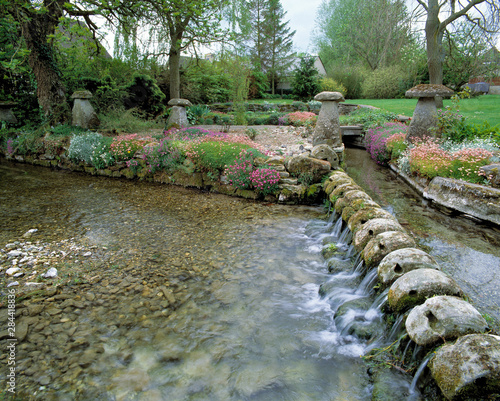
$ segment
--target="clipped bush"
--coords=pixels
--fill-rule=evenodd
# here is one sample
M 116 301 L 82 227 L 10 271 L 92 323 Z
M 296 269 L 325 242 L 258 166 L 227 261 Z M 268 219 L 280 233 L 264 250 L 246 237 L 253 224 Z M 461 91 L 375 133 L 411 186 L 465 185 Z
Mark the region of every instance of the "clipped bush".
M 320 80 L 320 83 L 321 91 L 338 92 L 343 93 L 341 94 L 345 96 L 347 93 L 346 87 L 339 82 L 331 78 L 329 78 L 325 77 Z
M 390 99 L 400 97 L 400 81 L 404 79 L 403 74 L 398 66 L 392 66 L 380 68 L 368 74 L 362 85 L 362 90 L 364 98 L 381 99 Z

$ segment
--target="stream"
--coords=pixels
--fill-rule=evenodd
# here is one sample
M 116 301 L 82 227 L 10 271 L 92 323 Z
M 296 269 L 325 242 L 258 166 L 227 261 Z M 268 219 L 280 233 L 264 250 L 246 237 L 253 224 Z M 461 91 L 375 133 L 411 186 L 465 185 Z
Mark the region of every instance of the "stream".
M 60 277 L 65 277 L 64 296 L 23 302 L 26 307 L 33 301 L 43 311 L 30 319 L 30 329 L 17 354 L 17 389 L 24 399 L 63 400 L 370 400 L 372 389 L 362 355 L 380 344 L 356 338 L 347 328 L 358 318 L 350 313 L 334 319 L 335 311 L 347 300 L 371 297 L 375 277 L 367 276 L 361 281 L 362 267 L 349 245 L 349 234 L 332 218 L 325 221 L 323 208 L 259 203 L 200 191 L 134 181 L 114 180 L 0 161 L 0 217 L 3 223 L 0 235 L 0 247 L 17 239 L 29 229 L 38 229 L 29 243 L 55 250 L 64 240 L 93 251 L 87 262 L 74 259 L 58 266 Z M 391 212 L 416 238 L 420 246 L 436 258 L 444 270 L 456 279 L 480 311 L 500 320 L 499 276 L 500 240 L 498 231 L 462 218 L 450 218 L 427 206 L 418 195 L 386 169 L 378 167 L 363 150 L 347 149 L 348 173 L 383 207 Z M 342 251 L 351 270 L 334 275 L 329 274 L 321 251 L 325 237 Z M 381 318 L 377 299 L 362 318 L 373 322 Z M 0 376 L 4 381 L 7 365 L 1 361 Z M 321 285 L 328 284 L 326 296 L 319 295 Z

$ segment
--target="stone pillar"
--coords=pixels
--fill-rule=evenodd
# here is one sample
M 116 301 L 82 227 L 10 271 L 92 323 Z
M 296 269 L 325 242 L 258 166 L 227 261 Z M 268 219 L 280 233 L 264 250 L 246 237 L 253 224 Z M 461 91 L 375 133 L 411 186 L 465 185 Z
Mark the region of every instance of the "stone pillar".
M 321 92 L 315 96 L 314 100 L 322 102 L 322 104 L 314 132 L 313 137 L 313 146 L 322 145 L 329 145 L 337 155 L 339 160 L 343 160 L 344 147 L 342 140 L 339 117 L 339 112 L 338 103 L 346 101 L 340 92 Z
M 72 125 L 77 126 L 84 128 L 96 128 L 101 124 L 94 109 L 90 103 L 89 100 L 92 96 L 91 92 L 86 90 L 74 92 L 72 96 L 71 96 L 74 101 L 72 112 Z
M 4 102 L 0 102 L 0 121 L 4 121 L 8 123 L 15 124 L 18 122 L 15 116 L 12 111 L 12 107 L 13 107 L 18 104 L 15 102 L 10 102 L 6 101 Z
M 169 101 L 167 105 L 172 106 L 170 114 L 167 123 L 167 128 L 173 128 L 171 127 L 180 128 L 184 128 L 189 126 L 189 124 L 185 107 L 191 106 L 192 104 L 189 100 L 185 99 L 178 98 L 174 98 Z

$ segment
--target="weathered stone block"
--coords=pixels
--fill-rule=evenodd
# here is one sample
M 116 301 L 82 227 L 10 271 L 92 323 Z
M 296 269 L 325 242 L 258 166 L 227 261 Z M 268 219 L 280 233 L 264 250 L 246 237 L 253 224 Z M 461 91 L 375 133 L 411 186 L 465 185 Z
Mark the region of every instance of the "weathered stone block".
M 453 279 L 440 271 L 432 269 L 417 269 L 406 273 L 395 281 L 390 288 L 388 294 L 388 303 L 392 310 L 399 312 L 423 303 L 428 298 L 438 295 L 462 296 L 463 294 L 461 289 Z
M 445 397 L 449 400 L 463 400 L 480 398 L 500 392 L 500 337 L 486 334 L 471 334 L 460 338 L 453 344 L 447 344 L 437 350 L 429 365 L 433 377 Z
M 436 296 L 426 300 L 424 304 L 417 306 L 411 310 L 406 320 L 405 327 L 411 339 L 419 345 L 426 346 L 434 344 L 441 341 L 459 337 L 468 334 L 476 334 L 484 332 L 488 326 L 486 321 L 476 309 L 466 301 L 455 297 L 447 296 Z
M 396 231 L 387 231 L 389 232 L 384 232 L 377 235 L 368 242 L 362 253 L 366 266 L 373 266 L 377 264 L 389 253 L 398 249 L 412 247 L 416 246 L 414 239 L 404 232 Z

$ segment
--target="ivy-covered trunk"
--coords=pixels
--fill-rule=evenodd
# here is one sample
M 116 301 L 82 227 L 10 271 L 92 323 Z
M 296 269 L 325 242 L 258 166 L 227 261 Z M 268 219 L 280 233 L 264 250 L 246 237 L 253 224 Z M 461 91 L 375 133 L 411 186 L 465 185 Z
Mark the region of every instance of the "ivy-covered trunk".
M 23 34 L 28 50 L 30 50 L 29 63 L 35 76 L 37 84 L 37 95 L 39 104 L 43 111 L 44 115 L 48 122 L 52 124 L 66 121 L 69 117 L 69 107 L 66 100 L 66 93 L 65 88 L 60 78 L 58 69 L 55 61 L 53 44 L 47 38 L 54 34 L 59 17 L 53 14 L 47 13 L 43 14 L 32 14 L 29 20 L 23 23 Z

